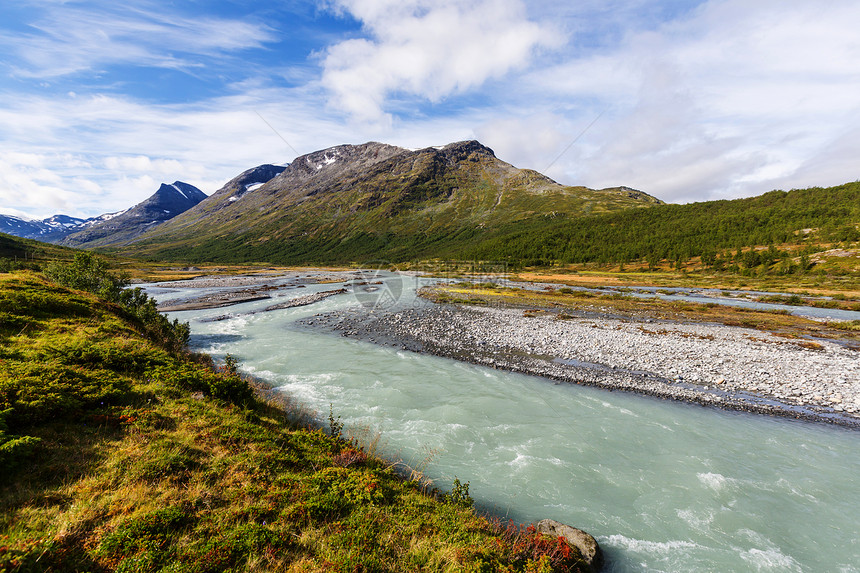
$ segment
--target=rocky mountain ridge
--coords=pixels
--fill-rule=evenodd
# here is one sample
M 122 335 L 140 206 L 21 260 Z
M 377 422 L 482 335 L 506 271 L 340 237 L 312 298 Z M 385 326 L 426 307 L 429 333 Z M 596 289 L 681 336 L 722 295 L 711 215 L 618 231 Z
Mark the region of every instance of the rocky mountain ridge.
M 238 193 L 236 185 L 228 185 L 186 212 L 138 238 L 123 252 L 145 256 L 190 258 L 205 257 L 217 260 L 266 260 L 293 262 L 369 256 L 375 253 L 388 256 L 393 245 L 399 256 L 411 256 L 442 242 L 451 243 L 459 236 L 525 219 L 544 216 L 567 217 L 661 203 L 650 195 L 627 188 L 595 189 L 564 186 L 535 171 L 517 168 L 497 158 L 492 150 L 476 141 L 462 141 L 443 146 L 412 150 L 377 142 L 354 145 L 340 145 L 300 156 L 276 176 L 256 188 Z
M 195 186 L 176 180 L 173 184 L 162 184 L 156 192 L 144 201 L 125 211 L 97 222 L 67 236 L 60 242 L 64 245 L 81 248 L 87 248 L 126 243 L 149 230 L 182 213 L 205 199 L 208 196 Z
M 102 214 L 101 216 L 83 219 L 61 214 L 56 215 L 40 220 L 31 220 L 13 216 L 0 214 L 0 232 L 19 237 L 38 240 L 51 243 L 57 243 L 69 235 L 110 219 L 124 212 Z
M 232 262 L 252 260 L 289 263 L 351 261 L 370 257 L 401 258 L 446 256 L 486 233 L 538 218 L 571 218 L 657 204 L 661 201 L 626 186 L 597 190 L 579 186 L 565 186 L 536 171 L 516 167 L 497 158 L 493 150 L 473 140 L 420 149 L 408 149 L 377 142 L 335 146 L 300 156 L 287 166 L 263 165 L 242 172 L 209 197 L 193 186 L 178 182 L 162 185 L 152 197 L 126 211 L 79 224 L 75 221 L 57 222 L 59 233 L 38 238 L 76 247 L 110 249 L 132 256 Z
M 0 232 L 19 237 L 83 248 L 99 247 L 126 243 L 143 233 L 167 221 L 206 199 L 207 195 L 195 186 L 176 180 L 173 184 L 162 184 L 154 194 L 142 202 L 126 210 L 85 219 L 60 214 L 41 220 L 31 220 L 10 215 L 0 214 Z M 232 194 L 234 201 L 245 193 L 257 189 L 287 167 L 265 164 L 247 170 L 227 183 L 219 192 Z

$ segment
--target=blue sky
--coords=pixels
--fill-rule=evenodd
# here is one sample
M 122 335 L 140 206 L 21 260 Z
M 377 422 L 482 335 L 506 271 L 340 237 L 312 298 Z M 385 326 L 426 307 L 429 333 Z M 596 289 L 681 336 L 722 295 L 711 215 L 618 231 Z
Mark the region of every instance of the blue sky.
M 860 146 L 860 4 L 853 0 L 577 0 L 379 0 L 181 1 L 19 0 L 0 4 L 0 212 L 39 218 L 59 213 L 85 217 L 126 208 L 150 196 L 162 182 L 187 181 L 210 194 L 239 172 L 259 164 L 289 162 L 297 155 L 335 145 L 375 140 L 414 148 L 478 138 L 505 161 L 547 173 L 561 183 L 599 188 L 625 184 L 674 203 L 755 195 L 769 190 L 832 185 L 858 180 Z

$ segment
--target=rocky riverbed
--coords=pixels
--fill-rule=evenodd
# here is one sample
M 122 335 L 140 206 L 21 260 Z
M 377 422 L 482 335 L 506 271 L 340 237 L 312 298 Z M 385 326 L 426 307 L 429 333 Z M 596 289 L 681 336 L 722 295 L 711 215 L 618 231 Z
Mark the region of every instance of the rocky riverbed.
M 190 279 L 160 283 L 156 286 L 171 289 L 224 289 L 219 291 L 178 299 L 165 300 L 158 304 L 158 311 L 171 312 L 224 307 L 271 298 L 274 291 L 305 287 L 304 285 L 358 280 L 362 278 L 361 271 L 303 271 L 290 273 L 231 276 L 203 276 Z M 308 295 L 309 299 L 306 303 L 303 299 L 288 303 L 276 304 L 264 310 L 272 310 L 314 303 L 333 294 L 339 294 L 346 291 L 340 290 L 332 293 Z
M 708 324 L 626 319 L 607 316 L 572 316 L 551 312 L 507 308 L 434 305 L 392 312 L 362 308 L 316 316 L 303 321 L 305 325 L 328 329 L 346 336 L 548 378 L 561 382 L 579 383 L 726 408 L 822 421 L 860 428 L 860 353 L 835 343 L 786 339 L 751 329 Z

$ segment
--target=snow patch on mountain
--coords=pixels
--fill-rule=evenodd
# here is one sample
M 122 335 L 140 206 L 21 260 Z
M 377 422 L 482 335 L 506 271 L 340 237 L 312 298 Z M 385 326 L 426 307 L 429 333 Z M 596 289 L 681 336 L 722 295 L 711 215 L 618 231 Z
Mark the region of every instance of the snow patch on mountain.
M 172 184 L 171 186 L 185 198 L 188 199 L 188 197 L 183 190 L 179 188 L 176 184 Z

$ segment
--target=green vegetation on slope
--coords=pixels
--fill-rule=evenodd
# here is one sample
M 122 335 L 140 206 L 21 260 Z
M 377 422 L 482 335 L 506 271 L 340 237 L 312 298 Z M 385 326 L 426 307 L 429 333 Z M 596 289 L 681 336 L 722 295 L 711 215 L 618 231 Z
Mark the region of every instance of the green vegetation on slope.
M 790 244 L 796 257 L 807 246 L 807 255 L 818 250 L 820 244 L 857 243 L 860 239 L 860 182 L 835 187 L 771 192 L 754 198 L 705 202 L 685 205 L 668 204 L 589 217 L 563 220 L 540 218 L 501 229 L 472 247 L 462 247 L 459 251 L 460 257 L 490 260 L 507 260 L 528 266 L 561 263 L 613 262 L 626 263 L 642 260 L 654 265 L 664 260 L 683 262 L 698 256 L 707 266 L 749 268 L 786 261 L 786 252 L 740 252 L 748 247 Z M 792 272 L 787 261 L 783 271 Z
M 231 359 L 218 369 L 204 356 L 188 355 L 150 332 L 150 319 L 140 317 L 129 307 L 60 286 L 32 273 L 0 274 L 0 536 L 0 571 L 519 571 L 577 571 L 579 556 L 564 543 L 523 528 L 495 524 L 473 513 L 466 483 L 438 501 L 424 492 L 419 482 L 400 479 L 387 464 L 339 436 L 340 424 L 332 415 L 329 433 L 292 422 L 285 410 L 256 398 Z
M 121 251 L 126 254 L 170 260 L 234 262 L 265 261 L 275 264 L 338 263 L 385 258 L 396 261 L 442 256 L 488 234 L 497 227 L 549 214 L 560 217 L 610 212 L 625 208 L 650 206 L 660 202 L 644 193 L 624 188 L 594 190 L 581 187 L 565 187 L 536 172 L 518 169 L 496 158 L 490 150 L 475 142 L 460 142 L 440 150 L 430 149 L 413 152 L 379 144 L 346 146 L 296 159 L 283 173 L 260 188 L 237 197 L 230 191 L 220 192 L 144 236 Z
M 161 242 L 155 240 L 141 247 L 144 254 L 168 260 L 237 262 L 262 261 L 277 264 L 369 262 L 375 260 L 401 262 L 435 258 L 506 261 L 513 267 L 565 264 L 647 262 L 652 269 L 667 261 L 679 267 L 694 257 L 707 267 L 744 274 L 763 272 L 790 274 L 806 272 L 812 265 L 810 255 L 829 246 L 860 243 L 860 182 L 834 187 L 771 192 L 758 197 L 680 205 L 652 205 L 647 208 L 624 208 L 624 204 L 602 204 L 601 213 L 588 215 L 584 195 L 563 209 L 549 214 L 523 206 L 529 195 L 512 198 L 505 215 L 496 217 L 481 204 L 454 209 L 446 203 L 445 210 L 431 217 L 427 209 L 401 214 L 387 223 L 380 213 L 364 215 L 372 224 L 358 218 L 327 220 L 330 213 L 344 212 L 345 206 L 318 205 L 320 212 L 302 214 L 303 227 L 295 232 L 267 225 L 265 219 L 241 232 L 210 229 L 195 238 Z M 347 200 L 339 195 L 330 201 Z
M 72 258 L 76 252 L 72 249 L 58 246 L 29 239 L 25 239 L 6 234 L 0 232 L 0 273 L 18 269 L 33 269 L 38 270 L 42 264 L 51 260 L 67 260 Z

